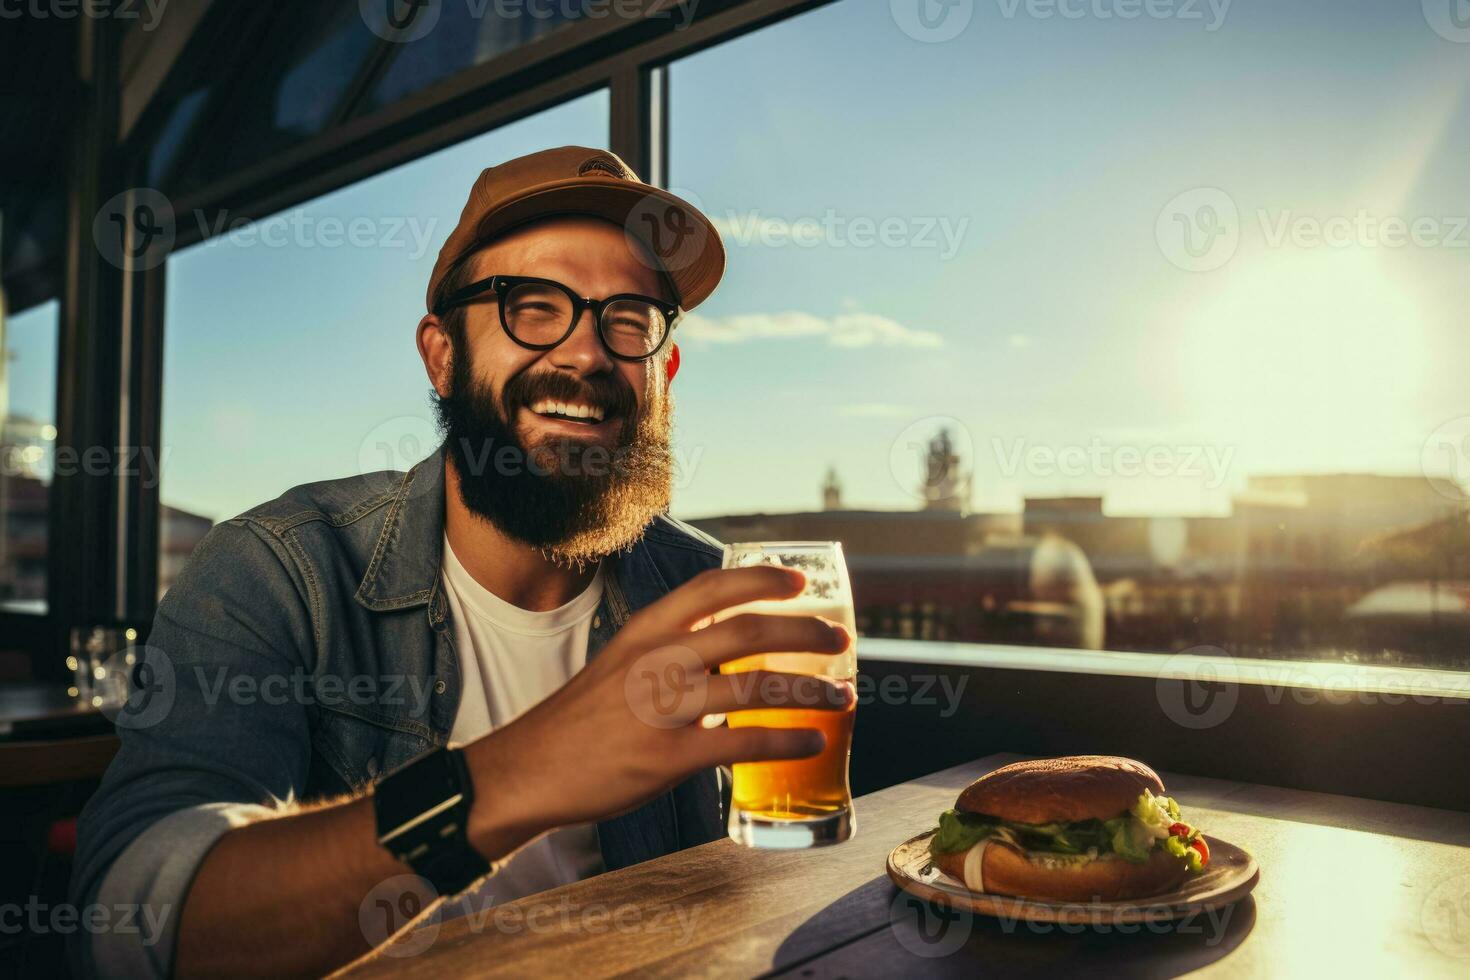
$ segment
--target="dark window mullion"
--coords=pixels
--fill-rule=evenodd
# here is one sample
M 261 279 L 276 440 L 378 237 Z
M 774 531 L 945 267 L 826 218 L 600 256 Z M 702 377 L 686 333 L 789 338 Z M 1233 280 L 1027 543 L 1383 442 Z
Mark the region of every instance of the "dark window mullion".
M 167 262 L 162 262 L 150 270 L 133 272 L 125 315 L 129 321 L 125 334 L 127 370 L 120 383 L 128 393 L 125 416 L 119 422 L 127 427 L 124 441 L 134 455 L 135 464 L 120 475 L 117 529 L 120 544 L 116 598 L 118 619 L 126 623 L 150 622 L 156 606 L 159 545 L 162 532 L 160 484 L 166 453 L 161 441 L 162 359 Z
M 359 105 L 371 96 L 399 53 L 404 48 L 403 44 L 383 39 L 365 61 L 350 84 L 346 88 L 341 99 L 331 115 L 324 132 L 344 123 L 358 113 Z
M 116 373 L 121 291 L 121 271 L 102 255 L 93 237 L 93 223 L 103 204 L 117 192 L 116 133 L 118 102 L 116 79 L 117 21 L 84 17 L 78 21 L 77 41 L 88 60 L 72 118 L 75 126 L 69 148 L 67 234 L 58 344 L 57 449 L 78 453 L 78 466 L 56 467 L 50 492 L 48 603 L 56 633 L 52 647 L 35 659 L 35 674 L 44 680 L 65 679 L 64 655 L 71 631 L 110 622 L 115 608 L 112 599 L 117 548 L 114 498 L 119 392 Z M 96 455 L 101 450 L 110 464 L 100 473 L 94 471 Z
M 166 194 L 175 190 L 195 157 L 213 147 L 231 145 L 236 135 L 241 104 L 251 95 L 250 82 L 261 75 L 263 65 L 281 66 L 289 58 L 295 38 L 294 34 L 282 30 L 277 22 L 282 16 L 278 8 L 262 5 L 242 23 L 234 25 L 234 35 L 210 38 L 208 43 L 217 50 L 222 47 L 226 51 L 217 58 L 211 77 L 211 90 L 197 120 L 182 138 L 167 171 L 156 183 Z M 151 147 L 151 140 L 134 141 L 134 145 Z
M 652 136 L 651 84 L 648 70 L 629 58 L 620 61 L 614 69 L 610 79 L 610 149 L 622 159 L 642 178 L 650 180 L 654 162 L 654 150 Z

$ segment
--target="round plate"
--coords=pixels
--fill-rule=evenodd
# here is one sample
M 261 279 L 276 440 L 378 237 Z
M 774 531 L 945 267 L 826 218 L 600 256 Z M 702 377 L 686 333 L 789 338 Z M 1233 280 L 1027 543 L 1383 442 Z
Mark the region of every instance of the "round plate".
M 887 863 L 888 876 L 899 888 L 926 901 L 979 914 L 1009 919 L 1074 924 L 1108 924 L 1167 921 L 1182 918 L 1238 901 L 1250 893 L 1259 879 L 1259 866 L 1247 852 L 1227 842 L 1206 835 L 1211 860 L 1202 873 L 1190 877 L 1179 889 L 1160 895 L 1121 901 L 1083 903 L 1046 901 L 972 892 L 932 864 L 928 849 L 934 830 L 905 841 L 890 853 Z

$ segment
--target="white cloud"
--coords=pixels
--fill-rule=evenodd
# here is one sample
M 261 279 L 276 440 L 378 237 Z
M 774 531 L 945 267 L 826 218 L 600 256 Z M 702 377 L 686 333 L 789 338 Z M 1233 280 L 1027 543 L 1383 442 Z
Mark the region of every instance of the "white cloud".
M 757 212 L 751 212 L 744 215 L 729 211 L 725 216 L 711 218 L 711 222 L 727 242 L 743 246 L 754 244 L 781 245 L 792 243 L 810 247 L 829 241 L 830 237 L 822 225 L 813 219 L 807 218 L 792 222 L 780 217 L 763 217 Z
M 912 328 L 876 313 L 846 312 L 830 318 L 798 311 L 773 313 L 739 314 L 717 318 L 708 318 L 691 314 L 681 322 L 679 332 L 681 337 L 719 343 L 732 343 L 799 337 L 823 337 L 831 347 L 860 348 L 872 346 L 934 348 L 943 346 L 943 338 L 936 332 Z

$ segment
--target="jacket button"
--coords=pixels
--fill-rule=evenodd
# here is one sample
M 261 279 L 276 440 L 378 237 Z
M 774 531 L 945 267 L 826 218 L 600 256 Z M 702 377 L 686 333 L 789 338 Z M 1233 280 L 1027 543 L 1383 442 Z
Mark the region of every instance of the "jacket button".
M 376 758 L 368 758 L 366 765 L 367 774 L 371 777 L 375 777 L 378 772 L 378 763 Z
M 601 619 L 600 615 L 595 615 L 591 625 L 595 629 L 601 627 Z
M 441 679 L 437 681 L 434 687 L 435 694 L 444 694 L 447 688 L 446 682 Z

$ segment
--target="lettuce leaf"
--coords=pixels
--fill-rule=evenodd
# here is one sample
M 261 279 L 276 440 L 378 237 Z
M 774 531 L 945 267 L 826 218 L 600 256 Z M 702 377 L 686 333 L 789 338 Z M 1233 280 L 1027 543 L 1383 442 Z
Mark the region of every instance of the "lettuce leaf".
M 1024 848 L 1059 854 L 1082 854 L 1093 848 L 1099 851 L 1106 850 L 1110 836 L 1105 832 L 1102 821 L 1087 820 L 1073 823 L 1055 823 L 1039 825 L 1012 823 L 1006 824 L 1016 835 Z
M 930 843 L 930 853 L 937 854 L 965 851 L 981 840 L 994 834 L 1001 822 L 980 815 L 964 813 L 949 808 L 940 815 L 938 832 Z
M 1203 861 L 1198 851 L 1186 843 L 1184 838 L 1177 836 L 1171 836 L 1165 840 L 1164 845 L 1166 849 L 1171 855 L 1185 859 L 1190 871 L 1199 872 L 1203 870 Z
M 1147 862 L 1155 844 L 1156 839 L 1146 826 L 1132 816 L 1123 816 L 1106 822 L 1111 831 L 1111 850 L 1130 862 L 1137 863 Z
M 1186 860 L 1193 871 L 1202 867 L 1198 853 L 1181 838 L 1163 836 L 1158 832 L 1179 821 L 1179 807 L 1171 797 L 1155 797 L 1146 790 L 1128 812 L 1107 820 L 1086 820 L 1073 823 L 1023 824 L 981 814 L 963 813 L 951 808 L 940 815 L 938 831 L 930 841 L 930 852 L 935 855 L 965 851 L 986 838 L 997 837 L 1010 841 L 1027 850 L 1062 856 L 1079 856 L 1114 853 L 1133 863 L 1147 863 L 1155 847 L 1162 846 L 1171 854 Z
M 1167 827 L 1171 821 L 1170 814 L 1165 805 L 1166 797 L 1154 797 L 1150 790 L 1145 789 L 1131 809 L 1131 814 L 1148 827 Z

